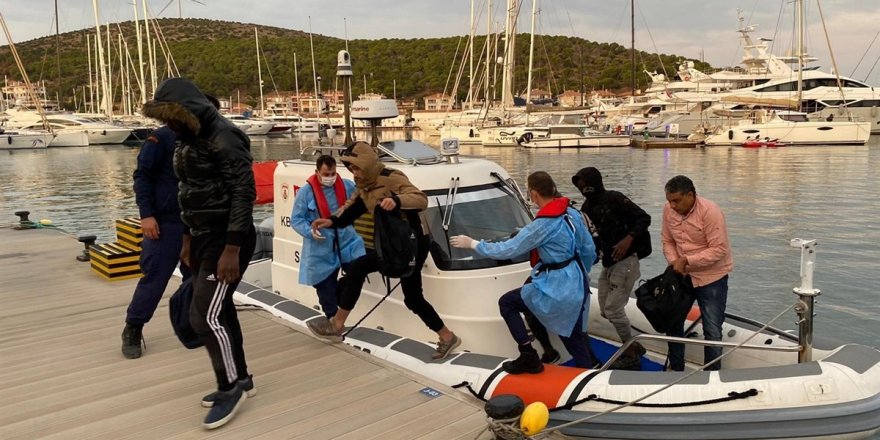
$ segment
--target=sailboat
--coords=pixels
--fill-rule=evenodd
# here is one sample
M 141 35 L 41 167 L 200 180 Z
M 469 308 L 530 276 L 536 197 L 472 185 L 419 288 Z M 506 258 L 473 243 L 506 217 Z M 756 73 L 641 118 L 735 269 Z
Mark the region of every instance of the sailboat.
M 720 130 L 706 137 L 705 142 L 706 146 L 737 145 L 753 145 L 755 141 L 774 141 L 778 144 L 787 145 L 865 145 L 870 135 L 871 123 L 853 120 L 852 116 L 836 119 L 832 116 L 823 120 L 810 120 L 805 113 L 796 112 L 759 110 L 752 113 L 751 117 L 726 130 Z M 797 94 L 793 101 L 786 98 L 774 98 L 773 102 L 762 102 L 758 98 L 728 96 L 725 100 L 752 103 L 762 105 L 775 105 L 784 104 L 791 109 L 802 106 L 804 66 L 806 56 L 804 48 L 804 0 L 796 0 L 798 31 L 797 60 L 798 65 Z

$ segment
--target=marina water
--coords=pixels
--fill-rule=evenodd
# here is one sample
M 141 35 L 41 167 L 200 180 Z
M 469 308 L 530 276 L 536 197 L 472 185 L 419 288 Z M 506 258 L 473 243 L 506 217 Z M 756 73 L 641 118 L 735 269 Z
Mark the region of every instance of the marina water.
M 526 175 L 543 169 L 554 177 L 561 193 L 578 201 L 582 200 L 569 179 L 581 167 L 596 166 L 603 174 L 606 188 L 623 192 L 652 216 L 653 254 L 642 261 L 642 279 L 661 273 L 666 265 L 660 242 L 660 226 L 666 180 L 681 173 L 693 178 L 698 194 L 719 203 L 726 216 L 735 264 L 730 280 L 728 311 L 761 321 L 772 318 L 796 299 L 791 289 L 799 283 L 799 249 L 788 246 L 791 237 L 819 240 L 815 286 L 823 291 L 817 306 L 816 335 L 876 346 L 880 323 L 880 291 L 878 287 L 880 256 L 880 138 L 874 136 L 867 146 L 839 147 L 808 147 L 765 149 L 725 148 L 650 150 L 624 148 L 541 151 L 515 148 L 462 147 L 462 154 L 483 156 L 504 166 L 524 189 Z M 17 221 L 13 211 L 30 210 L 32 220 L 48 219 L 72 235 L 97 234 L 99 242 L 113 240 L 115 219 L 138 215 L 131 183 L 139 149 L 120 146 L 84 147 L 0 152 L 0 225 L 6 228 Z M 294 137 L 254 138 L 251 149 L 256 160 L 277 160 L 299 156 L 300 140 Z M 775 323 L 783 329 L 797 329 L 793 311 Z M 271 204 L 254 210 L 258 220 L 272 215 Z M 39 270 L 32 282 L 39 283 Z M 304 139 L 306 146 L 315 139 Z

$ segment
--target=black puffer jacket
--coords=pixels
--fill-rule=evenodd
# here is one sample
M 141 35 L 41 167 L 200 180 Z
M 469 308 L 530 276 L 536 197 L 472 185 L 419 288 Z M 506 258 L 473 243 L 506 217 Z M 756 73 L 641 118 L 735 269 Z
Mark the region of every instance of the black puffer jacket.
M 156 91 L 154 99 L 144 104 L 143 114 L 166 123 L 176 131 L 181 144 L 175 151 L 174 164 L 175 173 L 180 180 L 178 198 L 181 210 L 181 218 L 194 236 L 209 232 L 227 231 L 226 244 L 240 245 L 244 236 L 253 226 L 253 204 L 256 197 L 249 138 L 233 124 L 221 116 L 195 84 L 183 78 L 172 78 L 163 82 Z
M 609 267 L 617 263 L 613 259 L 613 247 L 628 235 L 633 236 L 633 241 L 624 258 L 634 254 L 640 259 L 647 257 L 652 251 L 650 236 L 648 231 L 651 221 L 650 215 L 620 192 L 605 189 L 601 175 L 595 167 L 588 167 L 580 170 L 571 180 L 578 187 L 578 181 L 590 188 L 585 194 L 585 200 L 581 209 L 595 225 L 598 230 L 602 249 L 602 263 L 604 267 Z

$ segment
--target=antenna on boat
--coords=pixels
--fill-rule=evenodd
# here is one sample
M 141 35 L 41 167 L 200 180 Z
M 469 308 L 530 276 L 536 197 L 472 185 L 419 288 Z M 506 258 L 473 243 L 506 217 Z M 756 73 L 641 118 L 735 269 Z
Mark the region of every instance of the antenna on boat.
M 348 145 L 352 142 L 351 129 L 351 115 L 350 111 L 351 93 L 351 78 L 353 75 L 350 53 L 346 50 L 340 50 L 337 55 L 337 77 L 341 79 L 343 84 L 343 92 L 344 124 L 345 134 L 344 145 Z
M 798 342 L 801 347 L 798 357 L 798 363 L 810 362 L 812 357 L 813 322 L 815 297 L 820 296 L 820 290 L 813 288 L 813 274 L 816 253 L 815 248 L 817 244 L 816 240 L 808 240 L 795 238 L 789 243 L 793 247 L 801 249 L 801 259 L 800 270 L 801 284 L 792 291 L 799 296 L 799 301 L 795 308 L 798 318 Z

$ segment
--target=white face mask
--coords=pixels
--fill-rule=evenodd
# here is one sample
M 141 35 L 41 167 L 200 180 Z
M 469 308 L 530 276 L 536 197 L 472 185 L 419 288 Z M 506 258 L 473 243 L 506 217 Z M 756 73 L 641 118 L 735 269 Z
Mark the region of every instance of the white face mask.
M 329 187 L 333 186 L 335 183 L 337 178 L 336 174 L 332 176 L 320 176 L 320 179 L 322 186 Z

